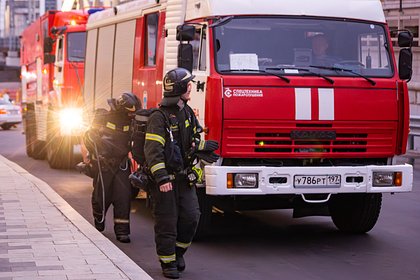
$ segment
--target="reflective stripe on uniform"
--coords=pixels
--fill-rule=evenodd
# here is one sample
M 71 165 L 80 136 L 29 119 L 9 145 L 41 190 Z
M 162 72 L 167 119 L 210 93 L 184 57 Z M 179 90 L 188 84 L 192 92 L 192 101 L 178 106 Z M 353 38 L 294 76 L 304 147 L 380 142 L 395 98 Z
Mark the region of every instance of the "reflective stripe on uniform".
M 158 256 L 161 262 L 165 263 L 169 263 L 174 261 L 176 260 L 176 256 L 174 253 L 173 255 L 165 256 Z
M 123 129 L 124 132 L 126 132 L 130 130 L 130 126 L 124 126 Z
M 188 248 L 191 244 L 191 242 L 187 243 L 184 243 L 177 241 L 176 244 L 177 247 L 184 248 L 184 249 Z
M 161 136 L 157 134 L 147 133 L 146 134 L 145 139 L 147 140 L 156 141 L 162 144 L 163 145 L 165 145 L 165 139 Z
M 159 162 L 161 163 L 158 163 L 152 166 L 150 169 L 151 172 L 154 173 L 159 170 L 161 169 L 165 169 L 165 167 L 166 167 L 164 162 Z
M 185 128 L 188 128 L 190 125 L 190 123 L 188 119 L 186 119 L 185 122 Z
M 114 218 L 114 223 L 121 223 L 128 224 L 129 222 L 129 220 L 127 219 L 122 219 Z
M 206 140 L 201 140 L 199 144 L 198 150 L 203 150 L 204 149 L 205 141 Z
M 107 122 L 106 127 L 111 129 L 114 130 L 116 129 L 116 125 L 110 122 Z
M 170 128 L 171 131 L 178 131 L 179 129 L 178 125 L 171 125 Z

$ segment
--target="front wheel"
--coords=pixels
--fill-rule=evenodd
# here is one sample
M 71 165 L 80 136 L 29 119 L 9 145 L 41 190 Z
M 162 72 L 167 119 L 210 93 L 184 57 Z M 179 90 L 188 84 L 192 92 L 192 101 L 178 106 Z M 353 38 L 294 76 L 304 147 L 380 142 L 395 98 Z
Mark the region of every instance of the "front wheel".
M 341 231 L 349 233 L 365 233 L 369 231 L 373 228 L 377 221 L 380 213 L 382 201 L 382 193 L 376 193 L 374 194 L 339 194 L 334 196 L 330 201 L 329 208 L 332 219 L 337 228 Z
M 69 169 L 73 167 L 73 145 L 70 137 L 64 137 L 56 136 L 49 138 L 47 146 L 47 159 L 49 164 L 51 168 L 56 169 Z

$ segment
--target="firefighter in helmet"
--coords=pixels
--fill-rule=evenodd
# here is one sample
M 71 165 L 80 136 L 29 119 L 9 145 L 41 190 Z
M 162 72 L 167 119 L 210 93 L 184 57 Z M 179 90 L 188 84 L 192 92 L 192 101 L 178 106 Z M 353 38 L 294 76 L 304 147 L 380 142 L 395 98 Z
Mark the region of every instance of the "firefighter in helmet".
M 91 127 L 85 134 L 83 140 L 89 153 L 89 164 L 93 181 L 92 205 L 93 211 L 94 221 L 96 229 L 102 232 L 105 228 L 105 216 L 108 209 L 112 203 L 114 211 L 114 230 L 117 240 L 124 243 L 129 243 L 130 226 L 129 219 L 131 196 L 131 184 L 128 178 L 131 172 L 131 165 L 128 156 L 131 145 L 131 122 L 136 110 L 140 109 L 141 104 L 138 98 L 132 93 L 124 93 L 117 98 L 107 99 L 111 110 L 99 109 L 96 112 Z
M 157 254 L 165 277 L 174 279 L 179 278 L 179 272 L 185 270 L 184 254 L 190 245 L 196 230 L 200 215 L 198 200 L 195 187 L 189 178 L 189 171 L 191 171 L 191 163 L 189 157 L 191 150 L 199 146 L 203 148 L 211 146 L 214 152 L 218 147 L 218 143 L 214 141 L 196 141 L 201 128 L 192 109 L 187 103 L 190 99 L 190 93 L 194 76 L 188 70 L 181 68 L 175 68 L 166 74 L 163 81 L 164 96 L 160 105 L 160 109 L 163 113 L 154 113 L 150 116 L 147 126 L 144 150 L 145 152 L 146 164 L 151 173 L 155 183 L 151 190 L 153 205 L 153 211 L 155 219 L 155 239 Z

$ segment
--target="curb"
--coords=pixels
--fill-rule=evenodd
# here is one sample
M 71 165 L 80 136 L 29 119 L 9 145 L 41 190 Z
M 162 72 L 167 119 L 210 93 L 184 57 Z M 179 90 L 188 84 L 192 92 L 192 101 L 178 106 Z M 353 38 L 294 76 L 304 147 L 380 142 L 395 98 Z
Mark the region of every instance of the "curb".
M 115 245 L 103 235 L 101 234 L 87 221 L 75 210 L 44 181 L 34 176 L 14 162 L 8 160 L 4 156 L 0 155 L 0 160 L 17 173 L 24 178 L 34 184 L 47 199 L 76 227 L 119 269 L 130 279 L 135 280 L 149 280 L 154 278 L 149 275 Z

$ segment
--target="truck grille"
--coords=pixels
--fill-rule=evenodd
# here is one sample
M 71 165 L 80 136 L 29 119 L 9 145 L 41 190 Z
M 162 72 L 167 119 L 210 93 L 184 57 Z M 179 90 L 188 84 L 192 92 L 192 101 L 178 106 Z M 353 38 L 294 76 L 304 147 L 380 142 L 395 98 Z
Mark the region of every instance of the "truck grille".
M 393 122 L 344 122 L 311 124 L 273 123 L 269 123 L 261 121 L 246 122 L 226 121 L 225 126 L 225 134 L 223 140 L 223 154 L 228 156 L 243 157 L 293 157 L 297 158 L 324 157 L 378 157 L 391 156 L 395 149 L 394 145 L 396 137 L 396 124 Z

